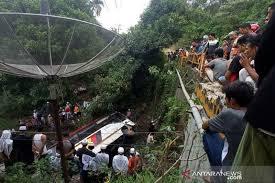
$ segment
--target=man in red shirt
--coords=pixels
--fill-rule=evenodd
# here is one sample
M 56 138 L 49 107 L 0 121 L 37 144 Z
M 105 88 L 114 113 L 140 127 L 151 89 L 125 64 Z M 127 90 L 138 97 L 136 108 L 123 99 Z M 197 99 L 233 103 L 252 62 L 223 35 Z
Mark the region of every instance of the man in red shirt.
M 135 149 L 133 148 L 131 148 L 130 151 L 130 156 L 128 162 L 128 172 L 131 176 L 132 175 L 136 172 L 138 163 L 135 153 Z

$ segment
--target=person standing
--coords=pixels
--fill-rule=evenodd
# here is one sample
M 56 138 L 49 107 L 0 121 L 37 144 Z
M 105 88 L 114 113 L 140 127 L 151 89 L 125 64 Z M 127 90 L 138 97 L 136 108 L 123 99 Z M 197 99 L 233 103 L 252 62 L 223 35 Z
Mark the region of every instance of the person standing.
M 130 156 L 128 162 L 128 172 L 131 176 L 132 175 L 136 172 L 137 169 L 137 165 L 138 161 L 137 163 L 136 153 L 134 148 L 131 148 L 130 151 Z
M 76 103 L 74 107 L 74 115 L 78 118 L 81 116 L 80 108 L 78 103 Z M 80 119 L 78 119 L 78 120 L 79 120 Z
M 98 169 L 97 167 L 97 169 L 100 171 L 103 171 L 104 169 L 104 168 L 108 167 L 109 163 L 109 153 L 108 155 L 106 151 L 107 147 L 106 145 L 102 145 L 101 147 L 101 151 L 97 154 L 96 155 L 95 160 L 97 164 Z
M 224 77 L 227 70 L 227 60 L 223 58 L 224 54 L 224 52 L 222 48 L 217 48 L 214 53 L 214 55 L 215 59 L 204 65 L 205 68 L 210 68 L 212 70 L 213 74 L 213 79 L 217 81 L 221 81 L 220 77 Z
M 48 123 L 48 115 L 51 114 L 51 104 L 48 100 L 45 106 L 43 115 L 44 119 L 44 125 L 46 125 L 47 127 Z
M 35 159 L 39 159 L 46 156 L 47 154 L 47 146 L 46 148 L 47 136 L 45 134 L 39 133 L 37 134 L 35 134 L 33 138 L 32 148 L 33 154 L 34 152 L 34 157 Z M 40 132 L 41 132 L 42 128 L 37 131 Z
M 69 139 L 69 134 L 68 132 L 64 132 L 63 137 L 63 145 L 64 153 L 66 158 L 69 159 L 73 158 L 73 154 L 75 153 L 74 145 L 75 147 L 74 143 L 72 143 Z M 58 145 L 57 146 L 57 150 L 59 151 L 60 149 Z
M 132 115 L 131 109 L 128 109 L 127 114 L 126 113 L 127 118 L 129 118 L 130 119 Z
M 275 78 L 275 65 L 274 61 L 275 57 L 274 55 L 275 45 L 275 17 L 273 13 L 265 31 L 264 31 L 259 49 L 255 58 L 255 67 L 256 71 L 259 76 L 258 81 L 258 89 L 253 99 L 248 108 L 244 118 L 247 123 L 246 128 L 233 163 L 232 171 L 242 171 L 242 180 L 249 182 L 274 182 L 275 172 L 274 174 L 275 158 L 275 129 L 274 116 L 275 96 L 274 98 L 275 90 L 274 84 Z
M 214 57 L 215 48 L 216 49 L 217 49 L 219 45 L 219 42 L 217 38 L 216 40 L 216 34 L 214 33 L 210 33 L 209 35 L 208 48 L 206 56 L 207 54 L 207 58 L 208 60 L 212 60 Z
M 171 62 L 171 58 L 172 56 L 170 52 L 168 52 L 168 57 L 167 55 L 168 59 L 168 62 Z
M 126 175 L 128 171 L 128 159 L 125 155 L 124 157 L 124 149 L 123 147 L 119 147 L 118 150 L 118 155 L 115 155 L 113 159 L 112 166 L 115 173 L 118 174 Z
M 153 133 L 156 132 L 156 127 L 154 126 L 156 126 L 154 122 L 154 120 L 151 120 L 149 128 L 149 133 Z
M 0 160 L 2 160 L 4 162 L 5 166 L 5 168 L 10 165 L 12 164 L 11 157 L 11 153 L 13 149 L 13 140 L 11 140 L 11 131 L 9 130 L 4 130 L 2 133 L 0 140 Z
M 108 167 L 109 163 L 109 154 L 107 154 L 106 149 L 107 151 L 107 147 L 106 145 L 102 145 L 101 147 L 101 151 L 97 154 L 96 155 L 95 160 L 97 167 L 97 171 L 98 169 L 99 177 L 98 175 L 99 182 L 104 182 L 105 177 L 107 177 L 107 173 L 105 172 Z
M 34 119 L 38 119 L 38 113 L 35 109 L 33 112 L 33 117 Z
M 137 166 L 136 170 L 137 172 L 141 172 L 142 170 L 143 165 L 143 161 L 139 153 L 139 152 L 136 151 L 136 156 Z
M 33 112 L 32 123 L 37 130 L 39 128 L 38 119 L 38 114 L 37 110 L 34 110 Z
M 48 116 L 48 125 L 49 125 L 51 130 L 54 131 L 55 129 L 55 124 L 53 116 L 50 114 Z
M 13 139 L 13 147 L 15 155 L 15 161 L 18 162 L 22 162 L 28 165 L 30 165 L 32 164 L 34 160 L 34 156 L 32 150 L 32 138 L 26 135 L 27 126 L 20 126 L 19 130 L 20 132 L 20 134 Z
M 82 146 L 82 148 L 78 149 L 76 152 L 76 154 L 79 158 L 81 171 L 80 172 L 80 181 L 81 183 L 85 183 L 88 182 L 88 172 L 90 164 L 90 162 L 95 155 L 94 153 L 87 148 L 88 142 L 89 141 L 85 140 L 81 142 Z
M 155 142 L 154 137 L 154 133 L 149 133 L 147 137 L 147 141 L 146 139 L 147 145 L 153 144 Z
M 212 139 L 210 142 L 209 138 L 204 140 L 204 147 L 209 158 L 209 160 L 215 159 L 219 158 L 223 167 L 227 168 L 232 165 L 240 142 L 245 128 L 246 124 L 243 120 L 246 110 L 252 99 L 254 95 L 254 91 L 253 87 L 245 82 L 235 81 L 227 86 L 224 90 L 226 97 L 226 102 L 227 108 L 225 108 L 215 117 L 203 123 L 202 127 L 208 134 L 208 129 L 211 133 L 216 131 L 216 138 L 220 138 L 224 139 L 224 143 L 222 151 L 216 152 L 216 156 L 211 156 L 217 145 L 217 141 L 214 143 L 210 143 L 214 141 Z M 216 166 L 215 164 L 213 165 L 210 161 L 211 166 Z
M 67 121 L 69 119 L 71 114 L 71 109 L 70 104 L 71 103 L 67 102 L 65 107 L 66 119 Z
M 76 156 L 79 158 L 80 164 L 81 169 L 83 166 L 82 160 L 82 156 L 83 154 L 87 154 L 92 156 L 96 156 L 95 155 L 92 151 L 88 150 L 87 145 L 88 145 L 88 141 L 86 139 L 81 142 L 82 146 L 81 148 L 76 151 Z

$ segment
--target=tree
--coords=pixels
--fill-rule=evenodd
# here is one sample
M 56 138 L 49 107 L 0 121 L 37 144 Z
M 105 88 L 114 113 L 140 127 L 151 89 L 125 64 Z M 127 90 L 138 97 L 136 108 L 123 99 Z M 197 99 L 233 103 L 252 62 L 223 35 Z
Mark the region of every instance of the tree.
M 50 18 L 51 42 L 53 63 L 61 63 L 62 58 L 65 58 L 64 63 L 69 63 L 83 62 L 93 57 L 105 47 L 109 43 L 114 34 L 100 28 L 94 27 L 84 24 L 79 24 L 74 22 L 70 22 L 54 18 Z M 21 44 L 41 64 L 49 64 L 48 51 L 47 44 L 48 30 L 45 18 L 37 18 L 26 16 L 5 16 L 5 20 L 2 16 L 0 23 L 1 28 L 0 39 L 0 50 L 1 58 L 11 58 L 24 64 L 29 64 L 26 53 L 22 49 Z M 30 79 L 17 79 L 11 76 L 1 75 L 1 81 L 0 98 L 2 102 L 0 106 L 1 114 L 8 116 L 21 117 L 38 105 L 41 101 L 45 101 L 48 97 L 47 86 L 47 82 L 43 81 L 38 81 Z M 89 0 L 49 0 L 50 12 L 54 15 L 65 16 L 85 20 L 90 22 L 97 23 L 93 13 L 92 7 Z M 40 13 L 40 0 L 14 0 L 12 1 L 0 0 L 0 11 L 32 13 Z M 66 49 L 71 37 L 72 37 L 66 58 L 64 57 Z M 65 95 L 72 91 L 64 91 Z M 20 46 L 17 41 L 21 42 Z
M 101 14 L 102 8 L 104 5 L 103 1 L 101 0 L 92 0 L 90 1 L 92 8 L 93 13 L 94 11 L 94 15 L 99 16 Z

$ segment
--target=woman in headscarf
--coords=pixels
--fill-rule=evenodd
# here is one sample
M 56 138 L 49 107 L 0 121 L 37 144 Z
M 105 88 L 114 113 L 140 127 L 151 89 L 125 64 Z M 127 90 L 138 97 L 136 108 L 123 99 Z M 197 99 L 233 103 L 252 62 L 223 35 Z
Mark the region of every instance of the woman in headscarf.
M 13 149 L 13 140 L 11 140 L 11 131 L 9 130 L 4 130 L 2 133 L 0 140 L 0 156 L 1 162 L 2 160 L 5 164 L 5 166 L 9 166 L 7 165 L 11 164 L 11 160 L 10 156 Z

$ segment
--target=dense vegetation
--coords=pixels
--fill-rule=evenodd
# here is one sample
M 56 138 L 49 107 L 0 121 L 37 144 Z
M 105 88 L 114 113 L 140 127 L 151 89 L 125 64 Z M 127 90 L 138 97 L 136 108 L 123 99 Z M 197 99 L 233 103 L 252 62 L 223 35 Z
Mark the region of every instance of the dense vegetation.
M 175 124 L 187 106 L 178 101 L 174 96 L 177 85 L 177 80 L 173 65 L 164 65 L 166 59 L 161 52 L 163 48 L 167 48 L 174 44 L 179 47 L 185 47 L 190 45 L 191 40 L 202 37 L 206 33 L 214 32 L 221 39 L 240 24 L 244 22 L 257 22 L 261 24 L 266 14 L 267 6 L 274 0 L 167 0 L 152 0 L 150 5 L 144 12 L 138 25 L 131 28 L 128 34 L 123 35 L 126 40 L 126 50 L 111 62 L 94 71 L 67 79 L 60 80 L 63 97 L 61 101 L 62 106 L 67 101 L 91 100 L 91 105 L 87 111 L 88 117 L 96 117 L 117 110 L 122 111 L 128 108 L 137 106 L 142 102 L 148 102 L 153 118 L 161 117 L 160 130 L 167 132 L 175 130 Z M 30 114 L 33 108 L 39 107 L 48 99 L 47 81 L 41 81 L 4 75 L 0 75 L 0 87 L 0 122 L 9 121 L 5 118 L 11 119 L 18 118 Z M 96 22 L 95 18 L 100 12 L 102 2 L 96 5 L 95 1 L 83 0 L 50 0 L 51 14 L 62 15 Z M 160 136 L 165 140 L 154 149 L 143 149 L 141 153 L 148 154 L 148 169 L 139 176 L 135 178 L 130 177 L 128 182 L 138 181 L 145 182 L 153 182 L 164 170 L 156 173 L 157 162 L 156 160 L 163 156 L 163 151 L 160 147 L 170 142 L 177 135 Z M 0 11 L 39 12 L 38 0 L 16 0 L 10 1 L 0 0 Z M 86 87 L 88 92 L 83 95 L 75 95 L 74 90 L 81 86 Z M 174 177 L 168 176 L 166 182 L 174 182 Z M 177 175 L 177 169 L 173 171 Z
M 109 64 L 98 70 L 81 76 L 75 77 L 69 80 L 65 79 L 60 82 L 63 83 L 63 99 L 73 101 L 78 99 L 73 95 L 74 87 L 82 85 L 80 84 L 73 84 L 81 78 L 85 82 L 81 83 L 86 86 L 89 92 L 89 97 L 92 101 L 91 112 L 101 114 L 116 110 L 119 103 L 131 100 L 129 105 L 137 98 L 147 93 L 147 97 L 151 97 L 154 92 L 149 93 L 146 91 L 151 90 L 154 84 L 148 70 L 149 66 L 156 65 L 161 68 L 163 64 L 160 54 L 161 49 L 176 43 L 181 47 L 189 45 L 191 40 L 210 32 L 214 32 L 221 38 L 234 29 L 242 22 L 253 21 L 261 23 L 265 15 L 267 5 L 273 0 L 233 0 L 235 1 L 221 0 L 217 1 L 195 0 L 186 2 L 181 0 L 152 0 L 151 4 L 144 12 L 138 25 L 132 28 L 126 36 L 126 51 L 119 57 Z M 6 116 L 21 117 L 29 113 L 33 108 L 38 106 L 48 98 L 47 82 L 28 79 L 19 79 L 11 76 L 1 75 L 0 81 L 1 85 L 0 97 L 2 102 L 0 105 L 0 117 Z M 94 6 L 94 1 L 82 0 L 77 2 L 73 0 L 68 1 L 62 0 L 56 1 L 49 1 L 52 14 L 67 16 L 95 22 L 94 11 L 98 11 L 95 7 L 102 7 L 99 2 L 99 6 Z M 0 11 L 39 12 L 39 1 L 20 1 L 18 0 L 10 1 L 0 0 Z M 126 105 L 120 108 L 126 108 Z M 83 55 L 81 51 L 79 55 Z

